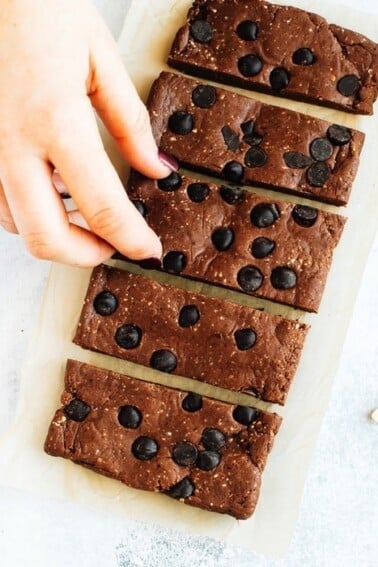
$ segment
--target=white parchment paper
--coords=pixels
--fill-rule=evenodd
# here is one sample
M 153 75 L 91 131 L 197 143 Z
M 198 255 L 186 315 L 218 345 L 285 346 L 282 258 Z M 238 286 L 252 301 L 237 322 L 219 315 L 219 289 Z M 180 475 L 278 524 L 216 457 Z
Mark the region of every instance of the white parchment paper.
M 254 516 L 249 520 L 239 522 L 229 517 L 209 513 L 182 505 L 164 496 L 137 491 L 66 461 L 45 455 L 42 448 L 50 420 L 58 406 L 63 384 L 65 360 L 70 357 L 139 377 L 201 392 L 242 403 L 251 400 L 246 396 L 228 393 L 185 379 L 163 375 L 127 362 L 84 351 L 71 343 L 89 278 L 90 271 L 54 265 L 51 271 L 36 330 L 24 368 L 20 400 L 15 423 L 0 442 L 0 483 L 58 498 L 75 500 L 109 510 L 116 515 L 158 523 L 188 532 L 202 534 L 233 543 L 270 555 L 281 555 L 287 547 L 297 518 L 304 481 L 316 438 L 327 404 L 348 324 L 370 246 L 378 224 L 377 163 L 378 138 L 376 117 L 357 118 L 335 111 L 262 95 L 250 94 L 256 98 L 361 129 L 367 134 L 360 167 L 348 209 L 341 212 L 349 217 L 343 237 L 336 253 L 319 315 L 306 315 L 232 292 L 216 289 L 164 275 L 154 275 L 164 281 L 175 281 L 180 285 L 257 306 L 263 305 L 273 312 L 300 318 L 312 325 L 297 375 L 284 409 L 257 402 L 260 407 L 274 409 L 285 418 L 264 474 L 261 496 Z M 152 81 L 163 68 L 175 30 L 183 22 L 190 0 L 134 0 L 119 43 L 126 64 L 141 93 L 145 95 Z M 300 7 L 318 12 L 335 22 L 358 30 L 376 40 L 375 19 L 324 3 L 303 1 L 293 2 Z

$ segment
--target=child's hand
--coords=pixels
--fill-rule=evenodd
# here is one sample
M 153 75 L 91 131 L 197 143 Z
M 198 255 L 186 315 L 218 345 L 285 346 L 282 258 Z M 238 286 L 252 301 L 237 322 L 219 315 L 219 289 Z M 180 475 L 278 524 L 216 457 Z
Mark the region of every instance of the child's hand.
M 0 224 L 9 231 L 20 233 L 28 249 L 35 257 L 84 266 L 96 265 L 110 256 L 115 249 L 133 259 L 160 257 L 162 244 L 127 197 L 123 187 L 103 147 L 92 108 L 92 104 L 117 142 L 123 156 L 132 166 L 148 176 L 158 178 L 169 176 L 170 168 L 161 161 L 151 131 L 147 113 L 124 69 L 113 39 L 90 2 L 85 0 L 6 0 L 0 6 Z M 92 232 L 70 223 L 61 199 L 52 182 L 52 173 L 55 166 Z

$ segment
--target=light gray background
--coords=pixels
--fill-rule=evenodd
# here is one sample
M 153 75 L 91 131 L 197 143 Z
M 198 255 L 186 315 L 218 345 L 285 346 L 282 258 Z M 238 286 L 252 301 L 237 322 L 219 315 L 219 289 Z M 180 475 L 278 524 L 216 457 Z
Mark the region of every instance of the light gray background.
M 369 411 L 378 405 L 378 293 L 378 238 L 376 238 L 367 267 L 330 401 L 306 484 L 300 516 L 291 547 L 283 560 L 271 560 L 209 540 L 176 534 L 162 528 L 122 521 L 107 514 L 75 504 L 56 502 L 0 487 L 0 564 L 6 567 L 32 566 L 39 567 L 106 567 L 115 565 L 121 567 L 184 567 L 238 566 L 332 567 L 347 566 L 372 567 L 378 564 L 378 426 L 369 420 Z M 22 363 L 37 314 L 49 267 L 47 263 L 39 262 L 27 256 L 19 239 L 1 231 L 0 236 L 0 263 L 2 270 L 0 281 L 0 355 L 1 366 L 0 383 L 1 390 L 0 433 L 9 425 L 15 410 Z M 115 36 L 119 33 L 123 19 L 130 2 L 126 0 L 95 0 Z M 378 14 L 372 0 L 359 0 L 360 9 Z M 354 0 L 343 0 L 345 4 L 355 5 Z

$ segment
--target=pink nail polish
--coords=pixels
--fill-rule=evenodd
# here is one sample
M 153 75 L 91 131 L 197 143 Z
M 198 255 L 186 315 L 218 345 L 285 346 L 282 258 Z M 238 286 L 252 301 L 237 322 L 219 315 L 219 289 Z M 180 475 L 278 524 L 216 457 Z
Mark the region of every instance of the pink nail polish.
M 173 171 L 178 171 L 179 167 L 179 165 L 177 161 L 172 157 L 168 155 L 164 152 L 161 150 L 158 151 L 158 156 L 160 160 L 162 163 Z
M 156 270 L 161 268 L 161 260 L 158 258 L 154 257 L 152 258 L 144 259 L 140 261 L 138 261 L 138 263 L 141 267 L 145 269 Z

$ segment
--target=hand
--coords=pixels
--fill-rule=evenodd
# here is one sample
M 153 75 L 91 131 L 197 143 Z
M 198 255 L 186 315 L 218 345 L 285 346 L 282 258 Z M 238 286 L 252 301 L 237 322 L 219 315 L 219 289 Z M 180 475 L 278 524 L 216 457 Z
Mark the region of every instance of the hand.
M 159 156 L 151 131 L 148 114 L 124 69 L 114 41 L 95 9 L 88 0 L 9 0 L 0 4 L 0 194 L 0 224 L 9 231 L 20 234 L 31 254 L 37 257 L 82 266 L 93 266 L 108 258 L 115 250 L 133 259 L 160 257 L 162 251 L 160 241 L 128 199 L 119 178 L 104 149 L 95 120 L 94 107 L 117 143 L 122 155 L 131 165 L 148 177 L 165 178 L 175 166 L 168 167 L 167 156 Z M 51 181 L 54 168 L 56 168 L 90 230 L 73 224 L 66 212 L 62 200 Z

